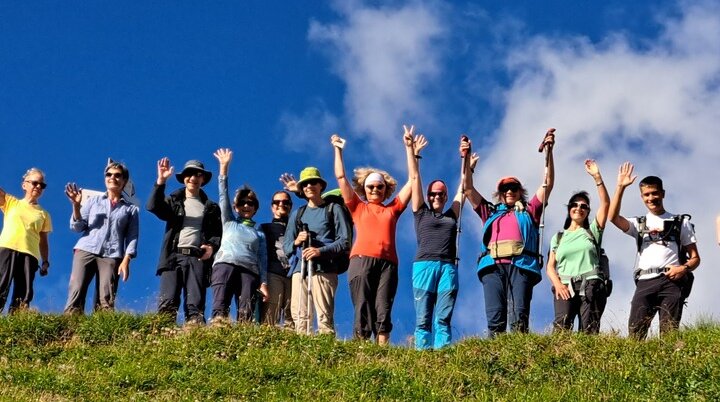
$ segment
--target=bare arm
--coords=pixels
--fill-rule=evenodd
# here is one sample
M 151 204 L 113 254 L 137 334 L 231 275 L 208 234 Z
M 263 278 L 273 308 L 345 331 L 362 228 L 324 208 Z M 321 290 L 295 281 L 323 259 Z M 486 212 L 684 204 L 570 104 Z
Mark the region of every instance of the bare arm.
M 465 168 L 466 174 L 462 186 L 464 190 L 464 194 L 467 198 L 474 209 L 485 201 L 480 193 L 474 188 L 473 177 L 474 163 L 476 164 L 479 159 L 476 154 L 472 154 L 471 158 L 465 158 Z M 460 151 L 461 155 L 464 153 L 469 153 L 472 144 L 471 141 L 460 141 Z
M 40 276 L 46 276 L 49 268 L 49 251 L 48 232 L 40 232 L 39 246 L 40 254 L 43 261 L 41 265 L 40 272 Z
M 625 233 L 629 230 L 630 224 L 626 218 L 620 215 L 621 203 L 625 189 L 635 181 L 636 176 L 633 176 L 633 172 L 634 166 L 629 162 L 625 162 L 620 166 L 618 176 L 617 187 L 609 207 L 608 214 L 608 219 L 618 228 Z
M 4 206 L 5 204 L 5 195 L 6 195 L 5 191 L 1 188 L 0 189 L 0 207 Z
M 547 204 L 551 192 L 554 186 L 554 160 L 553 153 L 555 128 L 551 128 L 546 132 L 543 144 L 546 148 L 547 156 L 547 170 L 544 181 L 538 189 L 536 193 L 537 198 Z
M 556 300 L 568 300 L 570 297 L 568 286 L 563 284 L 557 271 L 557 264 L 556 255 L 554 251 L 552 251 L 549 253 L 546 271 L 548 277 L 551 281 L 553 287 L 554 293 Z
M 593 178 L 598 191 L 599 202 L 600 202 L 595 218 L 598 224 L 598 228 L 604 229 L 607 219 L 610 201 L 609 196 L 598 166 L 595 160 L 587 159 L 584 164 L 585 169 Z
M 408 172 L 408 180 L 411 184 L 411 189 L 412 211 L 415 212 L 420 209 L 424 201 L 421 178 L 419 170 L 419 163 L 415 155 L 419 155 L 419 149 L 414 149 L 413 134 L 414 130 L 414 126 L 407 127 L 406 125 L 403 125 L 404 131 L 403 139 L 406 151 L 406 155 Z M 422 138 L 426 145 L 426 142 L 423 135 Z
M 338 185 L 342 194 L 343 200 L 347 203 L 352 201 L 355 195 L 352 187 L 346 177 L 345 169 L 343 159 L 343 151 L 345 140 L 340 137 L 336 134 L 332 134 L 330 141 L 334 148 L 334 170 Z

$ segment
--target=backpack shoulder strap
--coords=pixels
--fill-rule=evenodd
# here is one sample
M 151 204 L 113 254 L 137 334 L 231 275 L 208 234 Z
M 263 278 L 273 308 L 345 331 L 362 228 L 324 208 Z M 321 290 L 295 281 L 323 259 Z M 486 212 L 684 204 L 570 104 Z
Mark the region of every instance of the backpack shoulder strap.
M 302 223 L 301 218 L 303 215 L 308 205 L 304 205 L 300 207 L 299 208 L 296 214 L 295 225 L 296 223 L 296 230 L 298 233 L 302 231 Z
M 637 245 L 637 252 L 641 254 L 642 245 L 644 236 L 647 231 L 646 216 L 637 216 L 636 219 L 638 224 L 636 241 Z

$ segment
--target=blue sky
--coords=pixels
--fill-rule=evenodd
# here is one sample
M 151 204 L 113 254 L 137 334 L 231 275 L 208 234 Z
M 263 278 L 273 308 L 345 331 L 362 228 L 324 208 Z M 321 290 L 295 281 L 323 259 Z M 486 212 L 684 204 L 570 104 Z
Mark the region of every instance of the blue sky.
M 720 124 L 720 7 L 713 1 L 626 1 L 464 2 L 414 1 L 373 2 L 353 1 L 340 2 L 26 2 L 13 1 L 0 3 L 0 186 L 12 194 L 20 195 L 20 177 L 30 165 L 45 169 L 49 186 L 40 202 L 52 213 L 55 229 L 51 237 L 51 275 L 36 279 L 35 307 L 47 312 L 61 312 L 66 295 L 72 248 L 78 237 L 67 227 L 71 208 L 61 189 L 70 180 L 86 188 L 102 189 L 102 170 L 108 156 L 128 164 L 140 199 L 145 201 L 156 176 L 155 162 L 167 155 L 178 169 L 188 159 L 202 159 L 210 170 L 218 171 L 212 152 L 219 147 L 230 147 L 237 153 L 229 174 L 232 188 L 247 183 L 259 192 L 263 206 L 256 220 L 269 221 L 269 197 L 279 187 L 278 176 L 314 164 L 333 183 L 329 135 L 336 131 L 347 138 L 347 168 L 370 164 L 387 169 L 402 182 L 406 179 L 401 141 L 402 123 L 413 123 L 431 141 L 421 167 L 425 183 L 438 176 L 456 185 L 459 163 L 455 149 L 460 133 L 468 133 L 482 157 L 475 178 L 480 193 L 489 194 L 498 177 L 514 173 L 532 190 L 540 184 L 543 160 L 535 149 L 547 127 L 558 128 L 558 182 L 549 202 L 546 242 L 562 223 L 566 198 L 576 189 L 595 190 L 580 163 L 585 157 L 596 157 L 612 192 L 617 165 L 626 159 L 636 163 L 638 175 L 658 174 L 666 179 L 668 210 L 693 214 L 703 263 L 685 321 L 715 316 L 720 310 L 712 301 L 713 263 L 719 257 L 712 230 L 719 192 L 702 175 L 719 169 L 717 128 Z M 131 279 L 119 287 L 119 309 L 138 312 L 153 311 L 159 283 L 154 274 L 164 224 L 143 210 L 138 258 L 131 263 Z M 481 287 L 474 274 L 479 219 L 466 212 L 461 247 L 461 289 L 453 327 L 457 337 L 484 335 L 485 325 Z M 602 329 L 624 331 L 632 288 L 633 241 L 611 227 L 605 239 L 617 282 Z M 402 344 L 413 331 L 414 315 L 410 285 L 410 263 L 415 250 L 411 214 L 407 211 L 399 226 L 400 283 L 395 305 L 393 342 Z M 531 318 L 533 331 L 546 331 L 551 321 L 552 303 L 547 278 L 535 290 Z M 337 327 L 341 338 L 351 335 L 352 315 L 345 276 L 338 289 Z M 625 197 L 623 213 L 631 217 L 644 211 L 632 189 Z M 217 200 L 215 180 L 205 188 Z

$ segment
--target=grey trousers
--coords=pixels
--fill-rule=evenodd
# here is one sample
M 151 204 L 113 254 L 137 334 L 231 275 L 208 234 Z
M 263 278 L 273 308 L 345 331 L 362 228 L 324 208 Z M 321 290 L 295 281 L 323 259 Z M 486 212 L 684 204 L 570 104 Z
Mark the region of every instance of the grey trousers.
M 272 325 L 281 325 L 286 328 L 294 329 L 294 324 L 291 311 L 291 297 L 292 281 L 289 277 L 272 273 L 268 273 L 268 282 L 269 300 L 262 304 L 262 308 L 261 315 L 263 324 Z
M 82 250 L 76 249 L 73 256 L 72 269 L 68 290 L 68 296 L 64 311 L 67 314 L 84 314 L 87 294 L 90 284 L 95 276 L 97 276 L 95 288 L 94 310 L 114 310 L 119 278 L 118 267 L 122 260 L 118 258 L 106 258 Z

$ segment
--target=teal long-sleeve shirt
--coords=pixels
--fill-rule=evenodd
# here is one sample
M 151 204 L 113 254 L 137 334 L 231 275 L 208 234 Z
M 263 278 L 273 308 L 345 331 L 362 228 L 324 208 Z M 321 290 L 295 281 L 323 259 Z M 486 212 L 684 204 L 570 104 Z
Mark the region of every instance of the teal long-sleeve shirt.
M 233 213 L 228 192 L 227 177 L 220 175 L 218 179 L 220 196 L 219 201 L 223 226 L 223 233 L 220 248 L 216 254 L 213 266 L 219 263 L 226 263 L 241 266 L 259 275 L 261 283 L 267 283 L 267 252 L 266 239 L 264 233 L 254 227 L 254 222 L 238 219 Z

